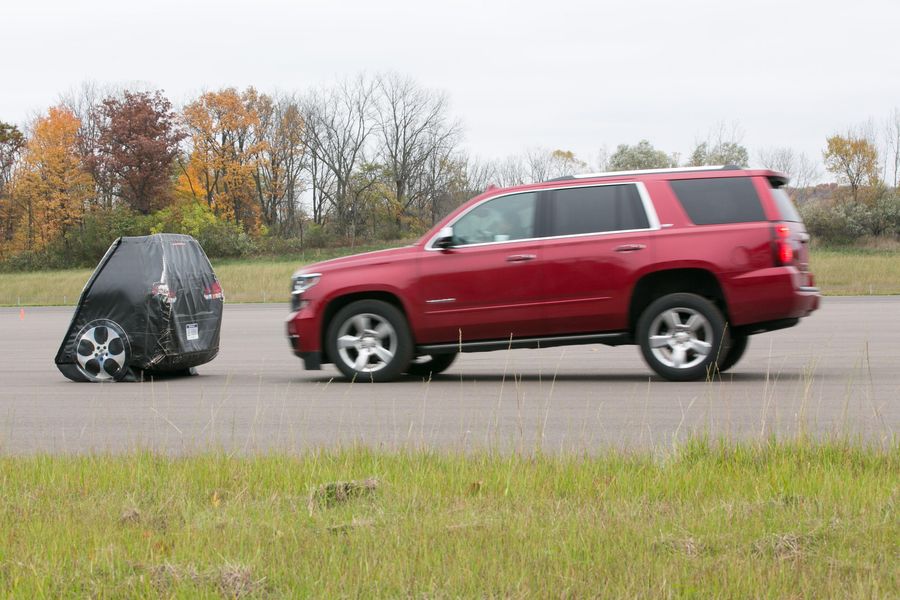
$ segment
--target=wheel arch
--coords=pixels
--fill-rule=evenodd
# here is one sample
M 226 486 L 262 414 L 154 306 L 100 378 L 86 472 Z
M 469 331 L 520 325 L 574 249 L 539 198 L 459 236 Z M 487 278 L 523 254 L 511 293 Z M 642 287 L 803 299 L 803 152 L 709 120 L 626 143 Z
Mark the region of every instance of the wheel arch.
M 726 297 L 721 284 L 715 274 L 708 269 L 691 267 L 660 270 L 645 274 L 636 283 L 633 289 L 629 305 L 628 321 L 629 329 L 633 336 L 639 318 L 645 309 L 656 299 L 672 293 L 693 293 L 709 299 L 717 306 L 728 322 L 729 314 Z

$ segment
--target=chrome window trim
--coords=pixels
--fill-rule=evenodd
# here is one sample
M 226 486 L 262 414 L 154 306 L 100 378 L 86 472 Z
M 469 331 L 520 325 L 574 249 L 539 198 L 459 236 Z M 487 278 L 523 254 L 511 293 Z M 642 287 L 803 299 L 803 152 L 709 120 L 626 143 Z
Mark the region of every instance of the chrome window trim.
M 486 242 L 450 247 L 454 249 L 459 249 L 543 240 L 549 240 L 639 232 L 659 230 L 661 226 L 657 213 L 644 183 L 639 181 L 627 181 L 625 182 L 593 183 L 576 185 L 564 185 L 534 190 L 520 191 L 497 195 L 485 199 L 470 207 L 450 222 L 441 227 L 452 227 L 455 223 L 477 207 L 485 203 L 502 197 L 528 193 L 537 193 L 570 189 L 630 185 L 636 186 L 650 227 L 635 229 L 607 231 L 516 239 L 492 242 Z M 425 245 L 425 250 L 430 252 L 447 250 L 433 245 L 440 234 L 439 229 L 428 241 Z

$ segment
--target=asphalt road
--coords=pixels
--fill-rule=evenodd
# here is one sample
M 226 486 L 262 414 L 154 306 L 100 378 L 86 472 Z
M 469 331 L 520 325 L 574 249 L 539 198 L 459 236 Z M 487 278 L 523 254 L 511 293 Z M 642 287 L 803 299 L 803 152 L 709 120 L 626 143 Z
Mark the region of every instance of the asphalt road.
M 130 384 L 79 384 L 68 381 L 55 369 L 53 358 L 73 312 L 71 307 L 25 308 L 0 308 L 0 453 L 119 451 L 141 448 L 178 453 L 217 448 L 240 452 L 358 444 L 387 448 L 422 446 L 473 449 L 577 451 L 607 447 L 665 447 L 696 432 L 747 440 L 772 435 L 791 436 L 801 430 L 817 436 L 858 435 L 877 443 L 893 436 L 900 424 L 900 297 L 826 298 L 820 311 L 794 328 L 753 337 L 745 358 L 719 382 L 669 383 L 652 376 L 635 347 L 582 346 L 463 355 L 445 374 L 428 383 L 411 378 L 391 384 L 345 383 L 333 367 L 308 373 L 289 350 L 282 328 L 287 309 L 281 305 L 227 305 L 220 354 L 194 377 Z

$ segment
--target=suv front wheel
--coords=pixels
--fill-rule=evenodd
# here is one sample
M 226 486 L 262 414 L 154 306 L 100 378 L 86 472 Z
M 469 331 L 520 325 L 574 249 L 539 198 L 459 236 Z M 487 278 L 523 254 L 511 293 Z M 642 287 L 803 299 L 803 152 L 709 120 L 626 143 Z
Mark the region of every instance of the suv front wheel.
M 707 378 L 713 374 L 717 361 L 728 347 L 727 335 L 724 318 L 721 312 L 712 302 L 698 295 L 686 293 L 677 293 L 664 296 L 652 302 L 642 314 L 637 325 L 637 336 L 644 359 L 655 372 L 666 379 L 674 381 L 687 381 Z
M 412 340 L 405 317 L 395 306 L 379 300 L 361 300 L 352 303 L 341 309 L 332 320 L 327 330 L 326 341 L 329 356 L 340 371 L 351 380 L 381 382 L 393 380 L 408 368 L 412 357 Z

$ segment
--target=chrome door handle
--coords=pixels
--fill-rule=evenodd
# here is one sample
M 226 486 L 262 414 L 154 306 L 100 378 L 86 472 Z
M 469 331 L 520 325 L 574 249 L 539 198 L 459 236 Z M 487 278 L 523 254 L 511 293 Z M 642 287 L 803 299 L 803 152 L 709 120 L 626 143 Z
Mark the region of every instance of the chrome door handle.
M 537 257 L 533 254 L 520 254 L 518 255 L 511 255 L 506 258 L 506 262 L 523 262 L 533 260 Z
M 615 247 L 615 252 L 633 252 L 641 250 L 647 247 L 645 244 L 626 244 Z

